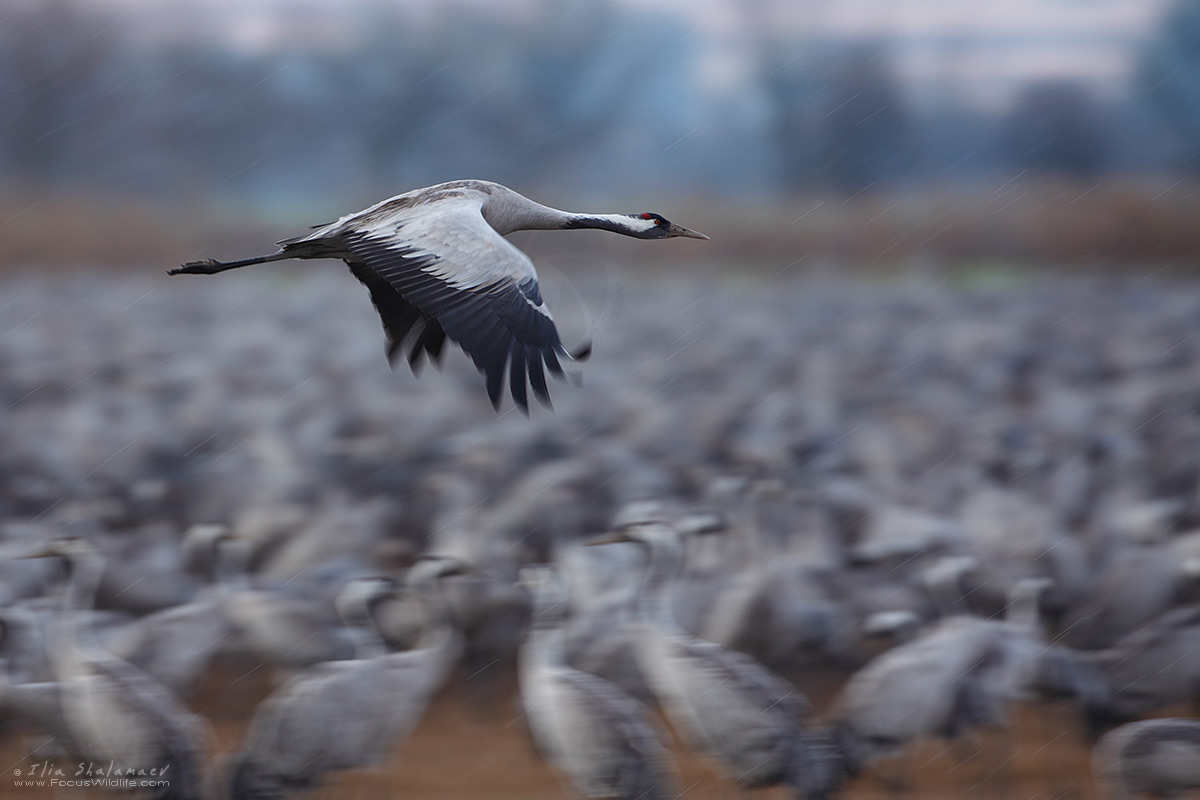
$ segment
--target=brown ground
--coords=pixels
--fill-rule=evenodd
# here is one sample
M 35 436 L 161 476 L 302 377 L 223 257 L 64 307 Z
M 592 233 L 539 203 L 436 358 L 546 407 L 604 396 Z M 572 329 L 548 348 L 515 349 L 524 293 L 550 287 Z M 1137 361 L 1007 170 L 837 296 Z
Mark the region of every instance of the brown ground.
M 450 798 L 505 800 L 538 800 L 571 796 L 535 755 L 528 742 L 511 684 L 499 690 L 501 699 L 485 704 L 452 685 L 436 700 L 412 737 L 398 747 L 393 758 L 379 769 L 345 773 L 307 796 L 327 800 L 346 800 L 402 797 L 408 800 L 443 800 Z M 933 798 L 972 797 L 1084 800 L 1095 796 L 1087 768 L 1087 754 L 1069 707 L 1039 706 L 1020 709 L 1011 734 L 993 733 L 948 748 L 939 743 L 922 744 L 911 756 L 907 768 L 913 790 L 907 797 Z M 229 687 L 236 666 L 228 665 L 211 676 L 191 705 L 213 723 L 217 757 L 236 748 L 246 729 L 246 713 L 271 687 L 263 669 Z M 681 796 L 697 800 L 738 798 L 738 790 L 704 762 L 674 743 Z M 77 789 L 15 788 L 11 771 L 25 762 L 20 739 L 11 735 L 0 743 L 0 798 L 16 800 L 74 799 L 107 795 Z M 842 796 L 849 800 L 893 798 L 877 775 L 857 778 Z M 820 707 L 832 697 L 833 687 L 811 681 L 801 682 Z M 787 793 L 779 789 L 758 793 L 759 800 L 783 800 Z

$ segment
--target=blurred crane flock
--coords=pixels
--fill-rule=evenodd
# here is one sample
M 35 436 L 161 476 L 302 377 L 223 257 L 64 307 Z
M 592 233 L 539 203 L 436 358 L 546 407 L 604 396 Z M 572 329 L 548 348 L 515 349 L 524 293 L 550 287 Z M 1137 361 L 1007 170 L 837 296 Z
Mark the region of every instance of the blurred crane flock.
M 1198 2 L 1020 3 L 1081 25 L 1094 11 L 1108 28 L 1058 26 L 1017 42 L 986 26 L 889 39 L 885 25 L 827 40 L 796 20 L 847 21 L 822 0 L 697 1 L 697 16 L 627 2 L 427 3 L 181 3 L 0 0 L 0 488 L 0 798 L 50 797 L 265 798 L 772 798 L 1175 797 L 1200 789 L 1200 247 Z M 594 343 L 588 363 L 567 363 L 552 408 L 493 408 L 472 359 L 449 347 L 440 366 L 390 371 L 373 301 L 340 262 L 270 264 L 209 281 L 167 278 L 164 271 L 190 258 L 235 256 L 379 196 L 475 174 L 563 207 L 622 210 L 625 232 L 652 230 L 642 203 L 710 233 L 712 242 L 651 244 L 589 231 L 511 236 L 538 266 L 540 290 L 566 342 Z M 1088 69 L 1075 76 L 958 73 L 1007 41 Z M 392 297 L 390 334 L 414 328 L 413 310 Z M 460 332 L 482 330 L 448 294 Z M 503 358 L 485 387 L 500 398 Z
M 1200 339 L 1200 288 L 1178 276 L 1011 275 L 1006 283 L 925 274 L 892 281 L 813 273 L 769 276 L 600 269 L 542 276 L 552 301 L 575 293 L 594 300 L 597 349 L 579 387 L 561 387 L 554 412 L 494 413 L 461 353 L 420 379 L 387 369 L 374 313 L 356 282 L 333 264 L 273 268 L 201 284 L 147 275 L 15 274 L 4 278 L 2 506 L 0 715 L 6 767 L 110 762 L 162 766 L 178 781 L 159 796 L 399 795 L 553 797 L 568 787 L 593 797 L 726 796 L 739 782 L 805 797 L 865 797 L 906 787 L 925 796 L 953 796 L 983 786 L 1004 794 L 1092 796 L 1088 744 L 1111 727 L 1145 716 L 1188 713 L 1200 678 L 1193 654 L 1200 643 Z M 1162 749 L 1197 746 L 1185 723 L 1133 732 L 1106 745 L 1103 780 L 1155 781 Z M 140 733 L 117 745 L 96 734 L 90 705 L 107 697 L 107 718 Z M 522 566 L 550 563 L 548 602 L 535 616 Z M 522 707 L 515 677 L 523 659 L 534 676 Z M 5 796 L 42 797 L 46 789 L 22 788 L 9 771 Z M 527 748 L 528 727 L 553 773 Z

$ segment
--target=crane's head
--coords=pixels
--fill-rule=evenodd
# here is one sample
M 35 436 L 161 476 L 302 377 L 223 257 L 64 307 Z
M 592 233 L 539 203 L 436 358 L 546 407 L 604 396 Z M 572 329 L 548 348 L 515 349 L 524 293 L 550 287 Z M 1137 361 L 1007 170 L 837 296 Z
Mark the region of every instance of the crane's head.
M 708 240 L 709 236 L 671 222 L 660 215 L 649 212 L 629 215 L 630 221 L 627 226 L 628 230 L 621 231 L 637 238 L 650 239 L 657 239 L 681 237 L 701 239 Z

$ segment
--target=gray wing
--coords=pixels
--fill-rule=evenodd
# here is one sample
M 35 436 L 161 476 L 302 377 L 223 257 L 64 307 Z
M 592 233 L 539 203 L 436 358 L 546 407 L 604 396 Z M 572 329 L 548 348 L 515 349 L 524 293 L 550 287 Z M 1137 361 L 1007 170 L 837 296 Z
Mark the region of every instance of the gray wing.
M 787 719 L 795 720 L 798 725 L 812 717 L 812 708 L 805 695 L 788 682 L 771 673 L 759 663 L 749 656 L 700 639 L 694 639 L 687 646 L 687 652 L 694 658 L 706 660 L 722 673 L 737 684 L 748 700 L 759 705 L 764 710 L 778 709 Z
M 793 744 L 811 710 L 805 697 L 791 685 L 772 675 L 751 658 L 700 640 L 694 640 L 683 646 L 689 668 L 680 678 L 686 683 L 692 712 L 703 728 L 698 733 L 707 749 L 719 755 L 733 768 L 741 785 L 748 787 L 767 785 L 786 778 Z
M 393 365 L 402 348 L 407 347 L 407 359 L 414 374 L 418 374 L 422 363 L 422 357 L 427 356 L 435 365 L 439 363 L 446 337 L 443 329 L 435 318 L 423 312 L 416 306 L 404 298 L 388 281 L 366 264 L 348 256 L 346 261 L 352 273 L 368 288 L 372 302 L 380 317 L 388 337 L 387 355 L 389 363 Z
M 369 661 L 342 661 L 317 664 L 286 682 L 262 704 L 252 720 L 243 749 L 246 758 L 257 766 L 258 771 L 275 776 L 280 782 L 298 786 L 312 785 L 328 772 L 367 765 L 375 761 L 390 742 L 383 738 L 385 705 L 377 662 Z
M 390 338 L 392 356 L 408 341 L 410 362 L 415 366 L 423 352 L 437 360 L 445 336 L 458 343 L 485 376 L 492 405 L 499 407 L 506 368 L 514 403 L 527 411 L 527 386 L 542 403 L 550 405 L 545 371 L 562 377 L 561 357 L 572 358 L 564 348 L 552 318 L 542 301 L 535 271 L 528 258 L 493 229 L 482 216 L 483 196 L 465 191 L 416 206 L 402 204 L 391 214 L 384 207 L 314 234 L 336 244 L 355 275 L 367 286 Z M 312 237 L 289 244 L 312 243 Z
M 253 719 L 236 770 L 235 781 L 246 783 L 253 781 L 298 787 L 315 785 L 328 772 L 370 765 L 379 761 L 401 736 L 406 735 L 418 720 L 439 683 L 429 658 L 400 658 L 396 656 L 431 656 L 421 650 L 364 660 L 325 662 L 312 666 L 283 684 L 260 706 Z
M 583 784 L 579 788 L 585 796 L 652 799 L 675 796 L 665 776 L 666 752 L 660 736 L 643 705 L 603 679 L 575 670 L 559 670 L 550 679 L 558 680 L 585 709 L 581 717 L 588 729 L 581 732 L 580 744 L 588 749 L 592 756 L 589 773 L 573 776 Z
M 161 796 L 176 798 L 198 798 L 208 731 L 202 719 L 192 715 L 178 697 L 141 670 L 119 659 L 109 657 L 89 660 L 90 667 L 107 680 L 121 702 L 128 706 L 138 719 L 152 726 L 156 733 L 163 769 L 171 768 L 174 779 Z
M 203 600 L 159 611 L 133 623 L 106 645 L 106 649 L 148 673 L 176 694 L 185 694 L 228 639 L 232 627 L 216 602 Z

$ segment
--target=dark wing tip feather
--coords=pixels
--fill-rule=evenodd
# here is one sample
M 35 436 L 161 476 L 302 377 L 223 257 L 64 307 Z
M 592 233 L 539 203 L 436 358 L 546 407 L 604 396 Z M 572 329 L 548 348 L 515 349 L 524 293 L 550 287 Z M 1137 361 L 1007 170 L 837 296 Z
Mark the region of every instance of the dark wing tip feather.
M 545 370 L 558 379 L 573 380 L 564 374 L 560 357 L 576 361 L 586 359 L 592 350 L 590 341 L 570 353 L 562 344 L 554 323 L 542 306 L 535 278 L 519 282 L 503 277 L 472 287 L 455 286 L 433 268 L 439 257 L 360 234 L 344 239 L 353 258 L 346 259 L 358 278 L 371 289 L 374 302 L 394 343 L 389 348 L 389 361 L 407 344 L 407 356 L 415 374 L 420 365 L 422 352 L 434 360 L 441 354 L 446 337 L 451 339 L 463 349 L 486 379 L 487 394 L 495 410 L 500 411 L 506 371 L 508 387 L 517 408 L 527 415 L 530 388 L 539 402 L 552 409 Z
M 422 355 L 426 352 L 424 334 L 411 337 L 411 344 L 407 358 L 410 369 L 414 375 L 418 375 L 423 365 Z
M 515 404 L 524 414 L 528 416 L 527 375 L 528 375 L 524 348 L 520 342 L 514 340 L 511 347 L 510 364 L 509 368 L 510 388 Z
M 407 337 L 411 343 L 407 359 L 413 374 L 418 376 L 424 363 L 422 356 L 428 356 L 428 361 L 435 366 L 440 366 L 440 357 L 445 339 L 445 333 L 435 320 L 426 317 L 414 328 L 415 332 Z
M 486 369 L 486 387 L 489 398 L 494 409 L 498 412 L 501 406 L 502 398 L 501 392 L 503 384 L 504 370 L 504 363 L 494 364 Z
M 397 357 L 403 341 L 389 337 L 386 349 L 386 355 L 389 365 L 394 369 L 396 365 Z
M 439 326 L 434 326 L 424 336 L 425 344 L 425 348 L 431 362 L 436 366 L 440 366 L 446 336 L 444 330 Z
M 546 408 L 552 408 L 551 402 L 544 372 L 542 354 L 534 347 L 529 346 L 525 348 L 530 384 L 535 396 Z

